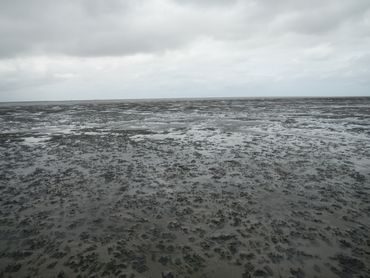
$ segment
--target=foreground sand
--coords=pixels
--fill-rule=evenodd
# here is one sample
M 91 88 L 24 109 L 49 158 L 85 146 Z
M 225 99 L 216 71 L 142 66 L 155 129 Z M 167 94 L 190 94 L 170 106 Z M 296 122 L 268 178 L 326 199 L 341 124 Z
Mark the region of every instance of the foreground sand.
M 370 277 L 370 98 L 356 99 L 282 99 L 183 101 L 88 103 L 52 103 L 42 105 L 0 106 L 0 277 L 162 277 L 162 272 L 168 271 L 167 277 L 271 277 Z

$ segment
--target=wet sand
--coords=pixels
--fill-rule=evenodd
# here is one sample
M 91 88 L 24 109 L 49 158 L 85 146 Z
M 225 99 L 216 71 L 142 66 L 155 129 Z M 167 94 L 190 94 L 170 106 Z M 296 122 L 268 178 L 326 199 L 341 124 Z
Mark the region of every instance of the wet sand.
M 338 99 L 265 99 L 134 102 L 16 104 L 0 106 L 0 277 L 163 277 L 358 277 L 370 277 L 370 98 L 342 98 Z

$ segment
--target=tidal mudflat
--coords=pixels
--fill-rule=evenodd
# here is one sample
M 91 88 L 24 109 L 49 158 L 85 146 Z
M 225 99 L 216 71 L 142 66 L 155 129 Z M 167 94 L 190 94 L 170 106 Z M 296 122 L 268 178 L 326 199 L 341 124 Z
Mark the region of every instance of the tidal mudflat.
M 339 98 L 335 99 L 266 99 L 118 102 L 1 104 L 0 112 L 0 277 L 267 277 L 370 277 L 370 98 Z

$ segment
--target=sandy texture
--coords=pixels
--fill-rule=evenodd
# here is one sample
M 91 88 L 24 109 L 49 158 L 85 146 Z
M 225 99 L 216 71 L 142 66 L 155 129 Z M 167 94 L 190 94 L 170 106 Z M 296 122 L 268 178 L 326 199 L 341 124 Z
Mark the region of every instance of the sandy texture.
M 353 99 L 278 99 L 88 103 L 52 103 L 41 105 L 0 106 L 0 277 L 193 277 L 370 277 L 370 98 Z

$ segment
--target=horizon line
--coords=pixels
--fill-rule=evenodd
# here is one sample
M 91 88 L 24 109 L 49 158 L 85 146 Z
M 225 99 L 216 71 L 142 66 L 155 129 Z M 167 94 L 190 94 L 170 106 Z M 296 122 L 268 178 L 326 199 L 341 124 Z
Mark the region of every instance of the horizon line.
M 4 101 L 0 101 L 0 104 L 8 104 L 37 103 L 41 103 L 64 102 L 66 103 L 71 102 L 131 102 L 162 101 L 185 101 L 208 100 L 232 100 L 255 99 L 333 99 L 356 98 L 370 98 L 370 96 L 357 95 L 359 96 L 244 96 L 222 97 L 172 97 L 139 98 L 127 98 L 97 99 L 74 99 L 52 100 L 26 100 Z

